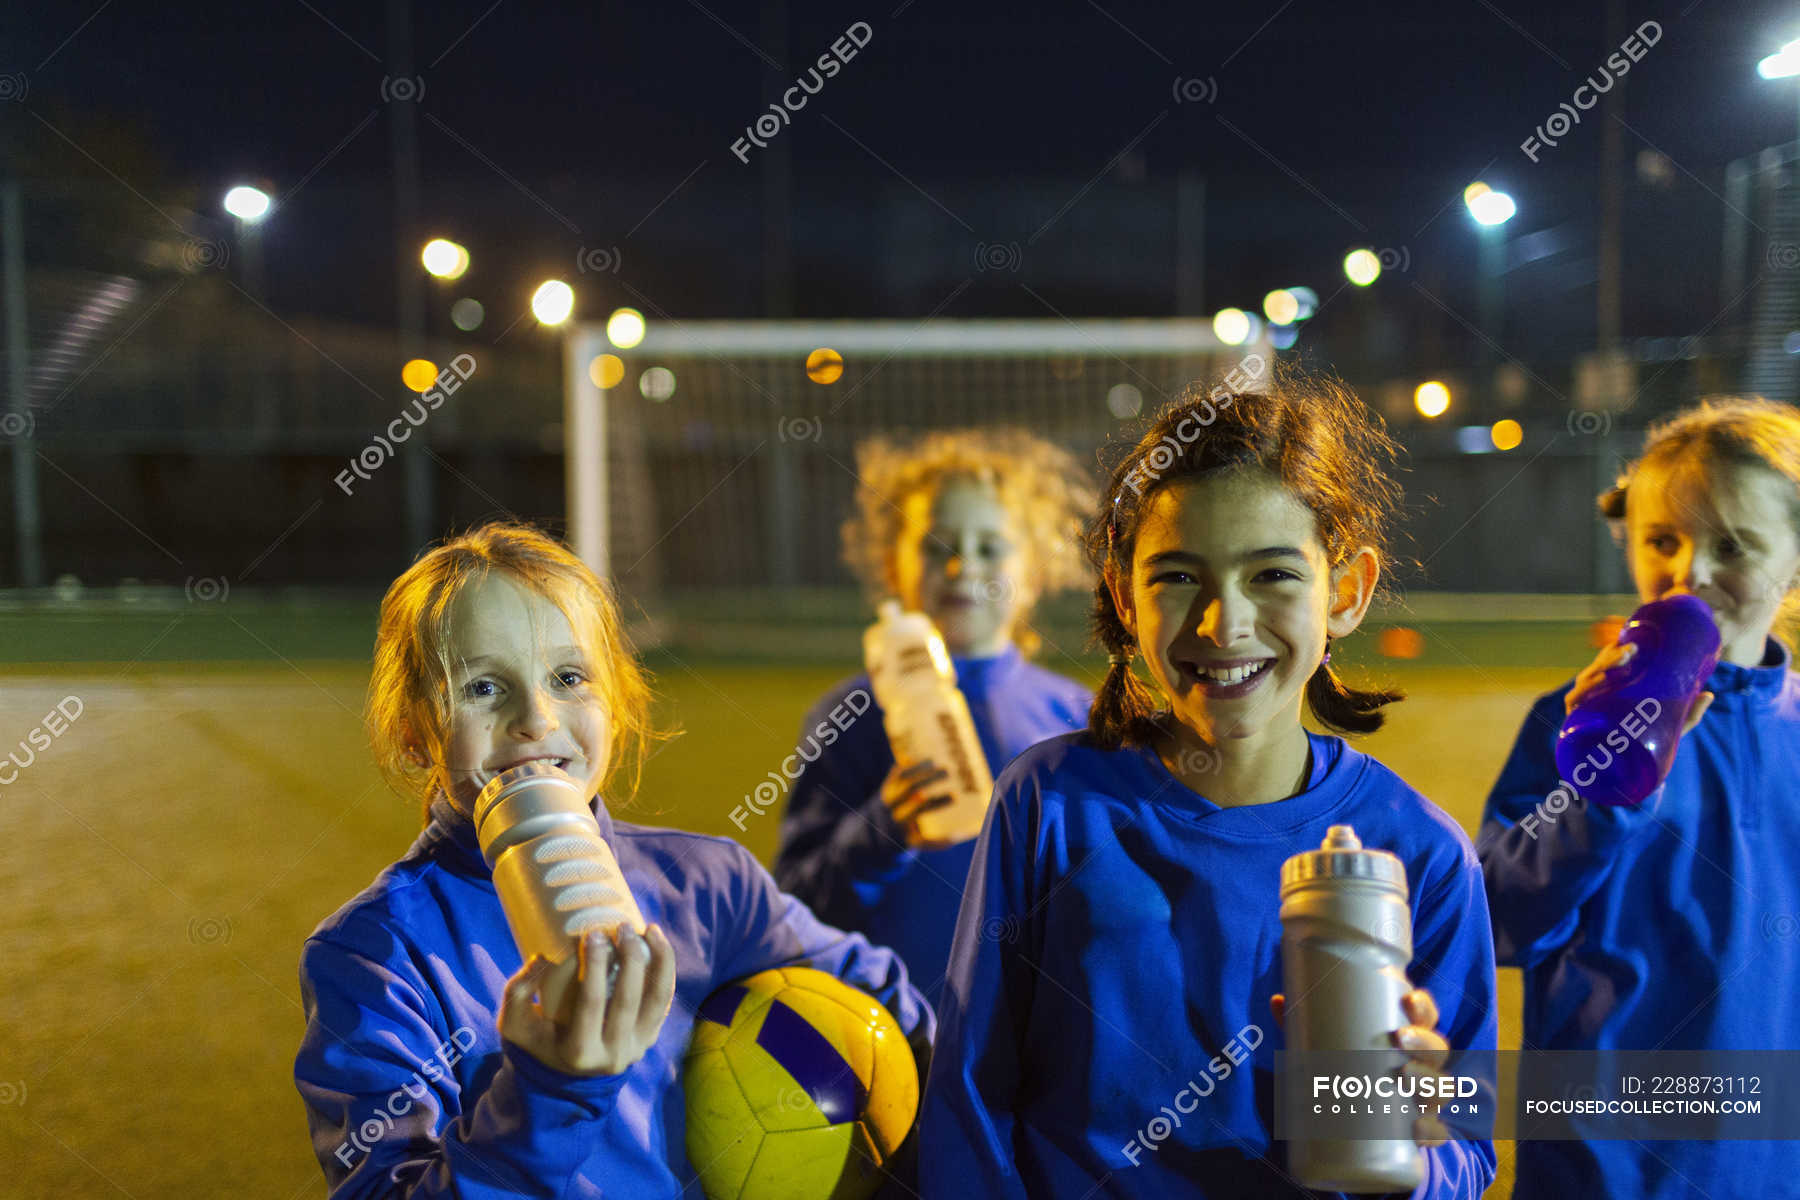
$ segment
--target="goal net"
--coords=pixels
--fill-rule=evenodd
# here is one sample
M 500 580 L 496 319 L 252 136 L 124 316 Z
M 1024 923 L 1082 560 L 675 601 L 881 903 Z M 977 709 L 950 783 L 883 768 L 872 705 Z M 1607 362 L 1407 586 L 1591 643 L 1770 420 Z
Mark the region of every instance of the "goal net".
M 724 652 L 841 656 L 869 614 L 840 555 L 838 529 L 854 502 L 856 445 L 873 434 L 911 434 L 937 428 L 1013 425 L 1060 444 L 1098 474 L 1097 451 L 1193 381 L 1214 379 L 1273 353 L 1265 346 L 1223 346 L 1205 320 L 938 320 L 918 322 L 653 322 L 635 347 L 615 348 L 601 323 L 577 325 L 566 335 L 564 439 L 570 541 L 586 561 L 614 582 L 643 637 Z

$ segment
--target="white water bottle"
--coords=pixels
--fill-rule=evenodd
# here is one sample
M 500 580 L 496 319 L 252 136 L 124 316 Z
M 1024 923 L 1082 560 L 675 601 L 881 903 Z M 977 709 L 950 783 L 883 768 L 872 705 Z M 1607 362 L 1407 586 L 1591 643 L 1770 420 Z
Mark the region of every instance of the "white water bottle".
M 941 635 L 926 614 L 903 612 L 897 600 L 880 604 L 878 621 L 864 633 L 865 658 L 875 698 L 883 710 L 884 725 L 896 760 L 903 768 L 928 759 L 950 774 L 945 786 L 952 797 L 950 804 L 922 814 L 917 822 L 921 836 L 936 841 L 961 842 L 977 836 L 991 799 L 994 782 L 964 696 L 956 686 L 954 671 Z
M 544 761 L 509 768 L 488 782 L 474 804 L 474 820 L 479 841 L 520 954 L 527 963 L 536 954 L 560 964 L 576 953 L 578 942 L 596 929 L 610 935 L 621 924 L 642 935 L 646 924 L 581 788 L 567 773 Z M 554 983 L 540 996 L 547 1013 L 557 1013 L 566 985 Z
M 1321 847 L 1289 857 L 1281 870 L 1282 952 L 1286 1040 L 1290 1051 L 1334 1054 L 1350 1065 L 1397 1072 L 1407 1055 L 1392 1045 L 1389 1034 L 1406 1024 L 1402 1000 L 1412 988 L 1404 972 L 1413 955 L 1405 865 L 1391 852 L 1364 848 L 1351 825 L 1332 825 Z M 1308 1188 L 1350 1192 L 1409 1192 L 1422 1180 L 1424 1165 L 1419 1147 L 1410 1137 L 1411 1122 L 1403 1116 L 1391 1122 L 1394 1138 L 1290 1139 L 1287 1162 L 1297 1179 Z

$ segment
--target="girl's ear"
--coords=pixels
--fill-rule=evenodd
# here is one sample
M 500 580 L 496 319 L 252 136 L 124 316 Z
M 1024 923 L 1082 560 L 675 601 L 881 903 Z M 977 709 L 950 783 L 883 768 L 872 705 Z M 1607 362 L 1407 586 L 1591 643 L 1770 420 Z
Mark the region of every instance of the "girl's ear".
M 430 761 L 424 751 L 423 743 L 417 733 L 412 718 L 407 718 L 402 721 L 402 734 L 403 752 L 408 761 L 418 768 L 426 768 Z
M 1104 581 L 1112 597 L 1115 608 L 1120 620 L 1134 641 L 1136 640 L 1136 616 L 1132 601 L 1131 588 L 1128 580 L 1122 579 L 1115 563 L 1108 563 L 1104 571 Z
M 1362 621 L 1370 605 L 1379 576 L 1379 561 L 1375 551 L 1367 546 L 1358 549 L 1348 562 L 1331 572 L 1331 594 L 1326 625 L 1327 633 L 1334 638 L 1344 637 L 1355 631 Z

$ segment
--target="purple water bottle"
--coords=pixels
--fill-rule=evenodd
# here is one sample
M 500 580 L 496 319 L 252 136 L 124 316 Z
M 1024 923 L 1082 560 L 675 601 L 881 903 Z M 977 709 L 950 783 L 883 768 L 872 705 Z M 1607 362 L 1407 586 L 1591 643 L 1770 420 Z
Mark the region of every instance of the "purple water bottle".
M 1606 805 L 1638 805 L 1659 786 L 1669 771 L 1687 712 L 1717 663 L 1721 640 L 1709 606 L 1691 594 L 1675 594 L 1640 606 L 1622 629 L 1617 644 L 1635 643 L 1638 649 L 1616 678 L 1607 678 L 1567 716 L 1556 743 L 1555 758 L 1562 781 L 1591 803 Z

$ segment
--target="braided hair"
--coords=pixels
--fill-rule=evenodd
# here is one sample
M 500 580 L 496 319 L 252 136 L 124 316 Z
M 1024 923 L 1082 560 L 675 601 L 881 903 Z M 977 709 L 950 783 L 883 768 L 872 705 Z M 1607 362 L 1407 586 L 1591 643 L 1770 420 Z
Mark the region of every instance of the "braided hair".
M 1112 468 L 1097 511 L 1084 536 L 1088 557 L 1098 577 L 1091 616 L 1091 637 L 1109 652 L 1109 669 L 1090 711 L 1089 728 L 1097 744 L 1107 749 L 1150 741 L 1162 706 L 1156 690 L 1131 669 L 1137 648 L 1107 584 L 1110 575 L 1129 588 L 1138 529 L 1156 490 L 1178 479 L 1211 477 L 1237 468 L 1257 467 L 1273 475 L 1314 515 L 1328 561 L 1334 568 L 1348 562 L 1362 546 L 1373 550 L 1383 574 L 1390 563 L 1386 531 L 1399 507 L 1400 489 L 1387 474 L 1399 450 L 1381 422 L 1340 379 L 1281 364 L 1269 369 L 1254 355 L 1254 372 L 1235 371 L 1216 387 L 1192 385 L 1166 407 Z M 1329 666 L 1329 654 L 1305 685 L 1305 701 L 1323 726 L 1345 733 L 1373 733 L 1384 721 L 1383 707 L 1404 697 L 1398 690 L 1361 690 L 1345 684 Z

